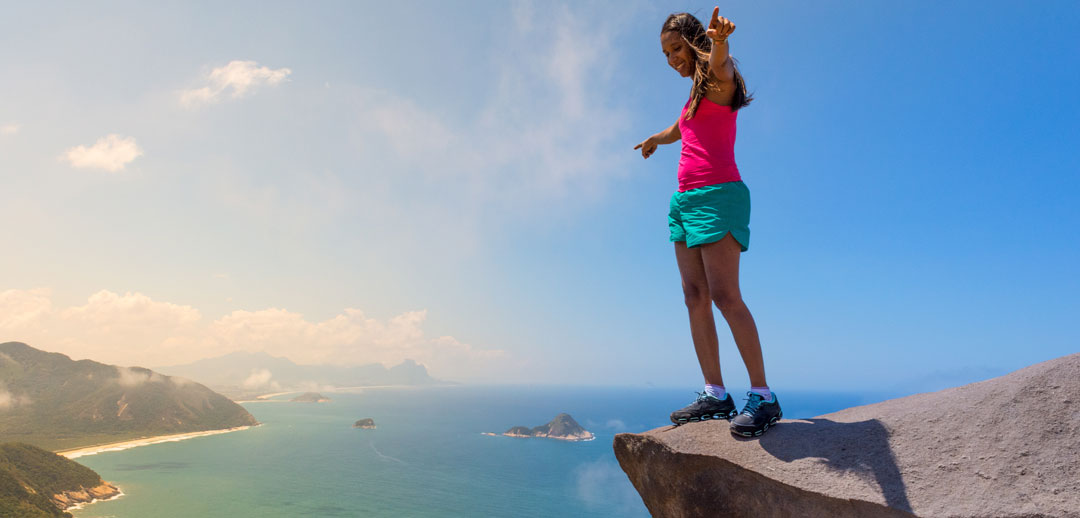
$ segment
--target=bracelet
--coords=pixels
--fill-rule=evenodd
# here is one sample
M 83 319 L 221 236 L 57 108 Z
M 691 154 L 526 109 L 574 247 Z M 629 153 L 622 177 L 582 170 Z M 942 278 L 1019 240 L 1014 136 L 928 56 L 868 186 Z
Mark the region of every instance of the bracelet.
M 713 44 L 716 45 L 722 44 L 726 42 L 726 38 L 722 38 L 724 39 L 715 40 L 717 39 L 712 40 Z

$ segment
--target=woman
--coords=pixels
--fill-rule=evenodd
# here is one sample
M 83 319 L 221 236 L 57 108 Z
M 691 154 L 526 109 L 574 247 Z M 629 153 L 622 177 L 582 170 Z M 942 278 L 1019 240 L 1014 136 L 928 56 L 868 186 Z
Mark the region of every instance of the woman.
M 736 27 L 728 19 L 718 16 L 719 8 L 714 9 L 708 30 L 693 16 L 686 13 L 670 14 L 661 31 L 662 48 L 670 66 L 683 76 L 694 79 L 690 97 L 676 123 L 635 146 L 646 159 L 661 145 L 683 140 L 678 172 L 679 189 L 671 198 L 669 224 L 690 321 L 692 337 L 706 385 L 696 401 L 670 415 L 675 424 L 712 419 L 729 419 L 732 433 L 742 436 L 759 436 L 782 417 L 779 402 L 767 385 L 758 333 L 752 316 L 742 299 L 737 278 L 740 254 L 748 249 L 750 200 L 734 160 L 737 111 L 751 102 L 742 77 L 729 54 L 727 38 Z M 736 416 L 734 403 L 724 387 L 719 361 L 717 333 L 711 304 L 715 303 L 727 322 L 749 374 L 752 386 L 744 410 Z

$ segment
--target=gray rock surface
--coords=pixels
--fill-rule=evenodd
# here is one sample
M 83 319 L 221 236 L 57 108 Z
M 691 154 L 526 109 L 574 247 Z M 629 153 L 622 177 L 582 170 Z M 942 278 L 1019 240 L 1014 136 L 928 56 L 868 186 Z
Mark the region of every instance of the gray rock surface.
M 758 439 L 733 438 L 724 420 L 658 428 L 641 434 L 617 434 L 613 444 L 619 462 L 654 517 L 850 517 L 1080 517 L 1080 354 L 1073 354 L 979 383 L 852 408 L 806 420 L 785 420 Z

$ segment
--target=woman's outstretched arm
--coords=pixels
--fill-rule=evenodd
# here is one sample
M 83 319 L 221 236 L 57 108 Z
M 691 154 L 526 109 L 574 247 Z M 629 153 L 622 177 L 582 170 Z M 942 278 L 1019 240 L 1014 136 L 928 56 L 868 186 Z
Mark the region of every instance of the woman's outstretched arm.
M 681 139 L 681 133 L 679 129 L 678 121 L 670 127 L 650 137 L 641 143 L 635 146 L 634 149 L 641 149 L 643 158 L 648 158 L 656 149 L 660 145 L 673 143 Z
M 712 49 L 709 59 L 710 68 L 715 77 L 722 82 L 730 82 L 734 81 L 735 68 L 730 58 L 730 49 L 726 38 L 735 30 L 735 26 L 730 20 L 719 16 L 719 7 L 715 7 L 706 34 L 713 42 Z

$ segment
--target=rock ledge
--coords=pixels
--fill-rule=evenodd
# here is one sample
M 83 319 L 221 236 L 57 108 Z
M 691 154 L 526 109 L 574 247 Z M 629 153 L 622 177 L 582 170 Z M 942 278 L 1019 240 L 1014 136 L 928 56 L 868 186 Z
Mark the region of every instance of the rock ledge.
M 103 481 L 100 485 L 92 488 L 83 487 L 79 489 L 66 491 L 52 496 L 53 501 L 61 510 L 68 510 L 81 504 L 92 503 L 96 501 L 107 500 L 120 495 L 120 490 L 112 484 Z
M 737 439 L 728 432 L 726 422 L 711 421 L 651 430 L 642 434 L 617 434 L 613 443 L 617 459 L 654 517 L 760 517 L 774 516 L 839 517 L 1006 517 L 1010 518 L 1080 517 L 1080 405 L 1080 354 L 1073 354 L 979 383 L 852 408 L 806 420 L 785 420 L 759 439 Z

